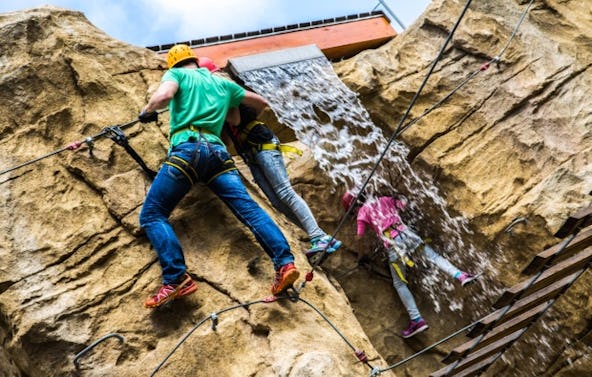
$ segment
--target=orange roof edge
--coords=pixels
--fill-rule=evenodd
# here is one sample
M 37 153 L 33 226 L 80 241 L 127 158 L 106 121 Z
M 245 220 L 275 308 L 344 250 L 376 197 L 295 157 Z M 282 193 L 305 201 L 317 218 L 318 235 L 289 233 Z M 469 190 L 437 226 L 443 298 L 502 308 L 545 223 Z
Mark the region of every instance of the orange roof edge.
M 228 41 L 223 41 L 208 45 L 191 47 L 198 57 L 206 56 L 212 59 L 221 68 L 227 67 L 228 59 L 295 47 L 315 44 L 329 60 L 333 60 L 351 57 L 364 50 L 378 47 L 394 38 L 397 34 L 390 24 L 390 20 L 381 12 L 373 12 L 369 18 L 356 19 L 281 32 Z M 167 51 L 157 51 L 164 55 Z M 173 45 L 167 45 L 169 49 Z

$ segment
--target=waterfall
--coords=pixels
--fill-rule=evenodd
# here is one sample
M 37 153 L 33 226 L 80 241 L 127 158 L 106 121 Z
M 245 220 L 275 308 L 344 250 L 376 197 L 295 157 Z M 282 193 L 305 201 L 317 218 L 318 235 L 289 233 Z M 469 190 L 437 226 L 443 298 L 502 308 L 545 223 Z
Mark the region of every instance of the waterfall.
M 381 163 L 377 165 L 379 157 L 386 147 L 388 140 L 380 128 L 374 125 L 367 111 L 358 99 L 358 95 L 347 87 L 335 73 L 329 61 L 323 57 L 242 72 L 238 75 L 248 87 L 265 97 L 279 121 L 292 129 L 299 140 L 310 148 L 321 169 L 331 178 L 335 187 L 360 188 L 376 166 L 376 170 L 369 181 L 365 191 L 366 195 L 402 193 L 409 203 L 406 212 L 411 212 L 412 217 L 408 222 L 422 236 L 426 228 L 445 240 L 436 250 L 448 258 L 461 269 L 469 262 L 474 270 L 486 271 L 489 276 L 493 272 L 486 255 L 463 241 L 470 232 L 465 217 L 449 215 L 445 201 L 430 180 L 422 177 L 414 171 L 406 159 L 409 150 L 404 144 L 395 140 L 386 153 Z M 433 267 L 429 273 L 422 277 L 423 290 L 433 298 L 435 309 L 439 311 L 439 303 L 442 298 L 441 290 L 453 290 L 455 285 L 450 278 L 443 276 Z M 460 310 L 464 305 L 453 297 L 448 297 L 450 309 Z M 491 296 L 493 288 L 481 287 L 481 299 L 475 299 L 475 303 L 482 302 L 484 292 Z M 425 208 L 430 208 L 430 216 L 421 213 Z

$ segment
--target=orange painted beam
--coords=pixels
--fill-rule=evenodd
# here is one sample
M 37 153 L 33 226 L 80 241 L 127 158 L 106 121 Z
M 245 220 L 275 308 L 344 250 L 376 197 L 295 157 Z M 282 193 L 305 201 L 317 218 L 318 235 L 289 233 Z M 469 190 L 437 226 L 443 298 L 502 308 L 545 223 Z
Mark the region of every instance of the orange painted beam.
M 376 48 L 387 42 L 396 36 L 396 33 L 385 16 L 367 19 L 357 20 L 337 24 L 325 25 L 316 28 L 259 36 L 250 39 L 234 40 L 222 43 L 192 48 L 198 56 L 206 56 L 212 59 L 220 68 L 226 67 L 228 59 L 243 56 L 247 56 L 272 51 L 315 44 L 325 55 L 330 60 L 350 57 L 366 49 Z

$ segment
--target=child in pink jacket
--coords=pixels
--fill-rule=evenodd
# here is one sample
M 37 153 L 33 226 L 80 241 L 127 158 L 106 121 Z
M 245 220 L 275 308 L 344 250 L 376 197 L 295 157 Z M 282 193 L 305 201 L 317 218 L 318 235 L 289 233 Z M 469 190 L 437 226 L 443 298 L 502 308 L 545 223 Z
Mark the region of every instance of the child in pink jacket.
M 460 270 L 446 259 L 436 252 L 427 244 L 411 229 L 404 224 L 399 214 L 399 210 L 403 209 L 407 205 L 404 201 L 385 196 L 370 199 L 366 202 L 364 195 L 360 195 L 357 202 L 363 202 L 357 212 L 357 234 L 359 255 L 365 254 L 361 246 L 362 237 L 368 226 L 383 241 L 389 257 L 389 268 L 393 281 L 393 285 L 397 292 L 410 317 L 410 322 L 407 328 L 402 331 L 402 337 L 408 338 L 428 329 L 428 325 L 421 315 L 404 275 L 406 266 L 412 266 L 413 262 L 409 259 L 409 255 L 419 247 L 425 258 L 464 286 L 474 281 L 477 276 Z M 354 204 L 356 193 L 347 190 L 342 199 L 342 203 L 346 211 Z

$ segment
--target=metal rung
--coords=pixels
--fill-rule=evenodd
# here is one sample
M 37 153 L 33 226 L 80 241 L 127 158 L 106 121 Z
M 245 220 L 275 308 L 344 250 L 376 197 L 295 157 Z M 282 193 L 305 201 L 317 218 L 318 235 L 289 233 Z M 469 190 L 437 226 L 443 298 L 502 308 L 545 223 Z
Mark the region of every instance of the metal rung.
M 559 230 L 555 233 L 555 237 L 564 238 L 572 234 L 576 233 L 580 230 L 588 226 L 592 225 L 592 206 L 581 210 L 576 213 L 568 218 Z
M 507 336 L 476 352 L 471 354 L 455 366 L 454 371 L 462 371 L 480 362 L 486 358 L 501 351 L 521 336 L 523 332 L 522 329 Z M 446 375 L 446 371 L 451 367 L 447 367 L 431 374 L 430 377 L 441 377 Z
M 451 363 L 461 358 L 465 357 L 470 353 L 474 352 L 508 335 L 529 325 L 534 319 L 539 318 L 536 316 L 548 308 L 548 303 L 544 303 L 516 317 L 500 326 L 495 328 L 482 338 L 475 339 L 465 343 L 453 349 L 443 360 L 444 363 Z
M 589 226 L 580 232 L 569 244 L 554 260 L 554 264 L 571 256 L 587 247 L 592 245 L 592 226 Z M 562 245 L 561 243 L 551 247 L 536 255 L 527 267 L 521 273 L 529 275 L 535 273 L 542 269 L 549 260 L 554 257 L 557 252 L 561 250 Z
M 473 338 L 481 334 L 486 331 L 489 331 L 493 324 L 498 326 L 504 323 L 522 313 L 542 303 L 558 296 L 573 280 L 583 270 L 578 270 L 578 271 L 543 289 L 516 302 L 512 307 L 503 317 L 499 318 L 501 312 L 504 308 L 498 310 L 490 314 L 478 321 L 475 325 L 467 334 L 467 336 Z
M 441 376 L 458 377 L 468 377 L 477 376 L 490 365 L 498 359 L 498 353 L 494 355 L 467 369 L 458 373 L 454 370 L 448 374 L 446 373 L 450 366 L 448 366 L 436 372 L 437 373 L 442 373 Z M 434 374 L 431 374 L 430 377 L 434 377 Z
M 509 289 L 503 292 L 501 296 L 493 305 L 494 308 L 498 309 L 509 304 L 518 297 L 528 295 L 549 285 L 580 269 L 584 268 L 592 259 L 592 247 L 588 247 L 574 256 L 563 261 L 543 272 L 536 277 L 537 281 L 531 284 L 532 278 L 517 284 Z

